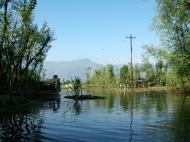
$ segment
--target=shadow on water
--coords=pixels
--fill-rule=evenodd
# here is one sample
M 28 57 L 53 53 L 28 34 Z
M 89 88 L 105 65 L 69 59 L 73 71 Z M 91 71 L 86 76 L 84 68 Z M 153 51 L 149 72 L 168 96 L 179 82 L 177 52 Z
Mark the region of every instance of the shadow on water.
M 40 127 L 41 124 L 42 126 L 43 120 L 43 116 L 39 115 L 38 116 L 36 115 L 39 111 L 35 109 L 28 111 L 30 112 L 24 111 L 22 109 L 22 111 L 10 108 L 6 111 L 8 112 L 0 112 L 0 121 L 1 139 L 3 141 L 26 141 L 30 140 L 31 136 L 35 133 L 35 129 Z M 32 115 L 37 116 L 31 118 L 31 114 Z
M 75 115 L 80 115 L 81 111 L 81 105 L 82 101 L 78 101 L 76 100 L 73 104 L 73 108 Z
M 0 141 L 35 141 L 35 135 L 40 131 L 43 126 L 44 122 L 44 115 L 41 111 L 43 110 L 50 109 L 54 112 L 56 112 L 60 107 L 60 99 L 59 97 L 57 98 L 51 99 L 44 101 L 36 101 L 30 104 L 28 104 L 21 106 L 22 105 L 11 107 L 1 107 L 0 110 Z
M 190 117 L 190 102 L 188 101 L 187 100 L 187 96 L 185 95 L 184 94 L 181 98 L 181 100 L 179 104 L 178 103 L 179 107 L 179 110 L 176 116 L 177 116 L 175 120 L 174 121 L 174 125 L 175 123 L 176 127 L 175 131 L 176 135 L 175 137 L 176 141 L 180 141 L 184 142 L 189 141 L 190 137 L 190 126 L 188 126 L 188 123 L 190 123 L 189 119 Z

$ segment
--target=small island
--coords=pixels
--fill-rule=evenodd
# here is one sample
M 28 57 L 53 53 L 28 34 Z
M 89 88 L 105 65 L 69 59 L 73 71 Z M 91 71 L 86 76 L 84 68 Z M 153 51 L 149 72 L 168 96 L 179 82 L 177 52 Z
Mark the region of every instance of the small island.
M 67 83 L 66 82 L 67 87 L 71 90 L 72 95 L 65 96 L 64 98 L 76 100 L 92 100 L 101 99 L 105 99 L 105 97 L 103 96 L 94 96 L 90 94 L 85 95 L 83 94 L 82 93 L 82 82 L 80 78 L 78 78 L 74 77 L 76 78 L 69 83 L 71 84 Z

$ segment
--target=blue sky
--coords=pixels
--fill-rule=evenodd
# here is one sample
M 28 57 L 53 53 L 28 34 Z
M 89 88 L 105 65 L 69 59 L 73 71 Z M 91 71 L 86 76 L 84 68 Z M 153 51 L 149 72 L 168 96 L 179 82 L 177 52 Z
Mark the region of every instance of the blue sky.
M 152 23 L 152 19 L 155 14 L 155 4 L 154 0 L 38 0 L 37 6 L 35 10 L 35 22 L 39 25 L 46 21 L 51 29 L 54 31 L 56 40 L 52 43 L 52 47 L 48 53 L 46 61 L 66 61 L 84 58 L 88 58 L 98 63 L 105 64 L 109 63 L 114 64 L 125 64 L 129 62 L 130 58 L 130 50 L 129 39 L 124 38 L 127 35 L 134 34 L 136 38 L 133 43 L 134 59 L 133 57 L 134 62 L 141 62 L 142 59 L 141 56 L 143 53 L 142 45 L 152 43 L 157 44 L 159 43 L 159 39 L 154 32 L 149 29 Z

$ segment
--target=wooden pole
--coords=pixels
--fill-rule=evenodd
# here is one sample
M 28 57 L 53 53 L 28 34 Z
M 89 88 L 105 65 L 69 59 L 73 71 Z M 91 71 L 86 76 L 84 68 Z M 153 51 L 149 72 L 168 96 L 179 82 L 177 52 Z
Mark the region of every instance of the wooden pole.
M 134 93 L 134 83 L 133 70 L 133 65 L 132 54 L 133 56 L 132 51 L 133 51 L 132 48 L 133 50 L 132 45 L 132 40 L 135 39 L 135 35 L 134 37 L 132 34 L 129 36 L 127 36 L 125 37 L 130 39 L 130 41 L 131 55 L 131 81 L 132 93 Z

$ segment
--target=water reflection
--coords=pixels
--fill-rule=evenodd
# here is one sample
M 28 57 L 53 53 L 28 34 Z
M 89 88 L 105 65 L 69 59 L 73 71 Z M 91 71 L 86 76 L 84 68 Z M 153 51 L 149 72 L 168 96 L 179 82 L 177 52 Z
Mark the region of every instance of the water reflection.
M 75 115 L 79 115 L 81 112 L 81 105 L 82 101 L 75 101 L 73 105 Z
M 0 108 L 0 141 L 56 141 L 107 141 L 111 142 L 120 141 L 146 141 L 150 142 L 155 140 L 160 141 L 189 141 L 190 137 L 190 97 L 187 97 L 178 95 L 155 92 L 147 93 L 137 93 L 133 95 L 116 90 L 90 90 L 92 95 L 99 95 L 107 97 L 103 100 L 96 100 L 76 101 L 65 99 L 63 96 L 69 94 L 64 92 L 58 97 L 45 100 L 25 106 L 21 106 L 9 108 Z
M 129 114 L 130 112 L 129 116 L 130 120 L 129 127 L 129 142 L 132 142 L 133 138 L 133 102 L 134 92 L 133 92 L 128 95 L 129 97 L 128 96 L 129 106 Z
M 128 117 L 129 121 L 130 119 L 128 128 L 129 130 L 129 137 L 128 141 L 138 141 L 137 138 L 132 139 L 134 132 L 138 133 L 143 135 L 144 139 L 148 139 L 153 141 L 156 137 L 165 141 L 188 141 L 190 138 L 190 98 L 183 95 L 168 94 L 161 92 L 155 92 L 137 93 L 132 96 L 129 94 L 114 92 L 108 92 L 104 91 L 104 96 L 106 96 L 106 100 L 102 102 L 97 102 L 97 107 L 102 107 L 105 109 L 110 109 L 116 111 L 118 107 L 121 107 L 120 111 L 129 113 Z M 97 94 L 102 94 L 96 90 L 94 94 L 99 95 Z M 134 126 L 134 130 L 133 129 Z
M 29 116 L 34 115 L 37 113 L 34 111 L 30 111 L 30 113 L 24 112 L 19 112 L 15 110 L 13 112 L 11 109 L 7 109 L 8 112 L 1 112 L 0 115 L 0 122 L 1 140 L 4 141 L 16 141 L 14 140 L 21 141 L 25 141 L 29 140 L 32 135 L 37 127 L 41 125 L 43 121 L 42 122 L 43 117 L 39 116 L 35 120 L 33 116 L 32 118 Z M 37 124 L 36 121 L 36 120 L 38 120 Z
M 39 111 L 43 110 L 44 108 L 47 109 L 52 109 L 55 113 L 60 107 L 60 99 L 58 96 L 57 98 L 51 99 L 47 101 L 47 100 L 43 102 L 33 102 L 33 104 L 30 104 L 22 106 L 6 107 L 0 108 L 0 141 L 35 141 L 35 137 L 34 137 L 37 132 L 40 132 L 40 130 L 43 126 L 44 120 L 44 114 Z
M 188 141 L 190 138 L 190 125 L 188 125 L 190 122 L 189 120 L 190 116 L 190 103 L 187 98 L 187 96 L 184 96 L 180 98 L 181 100 L 179 104 L 178 103 L 179 109 L 178 113 L 177 111 L 176 117 L 173 123 L 174 123 L 175 126 L 176 124 L 175 132 L 176 136 L 175 134 L 175 139 L 178 141 Z

